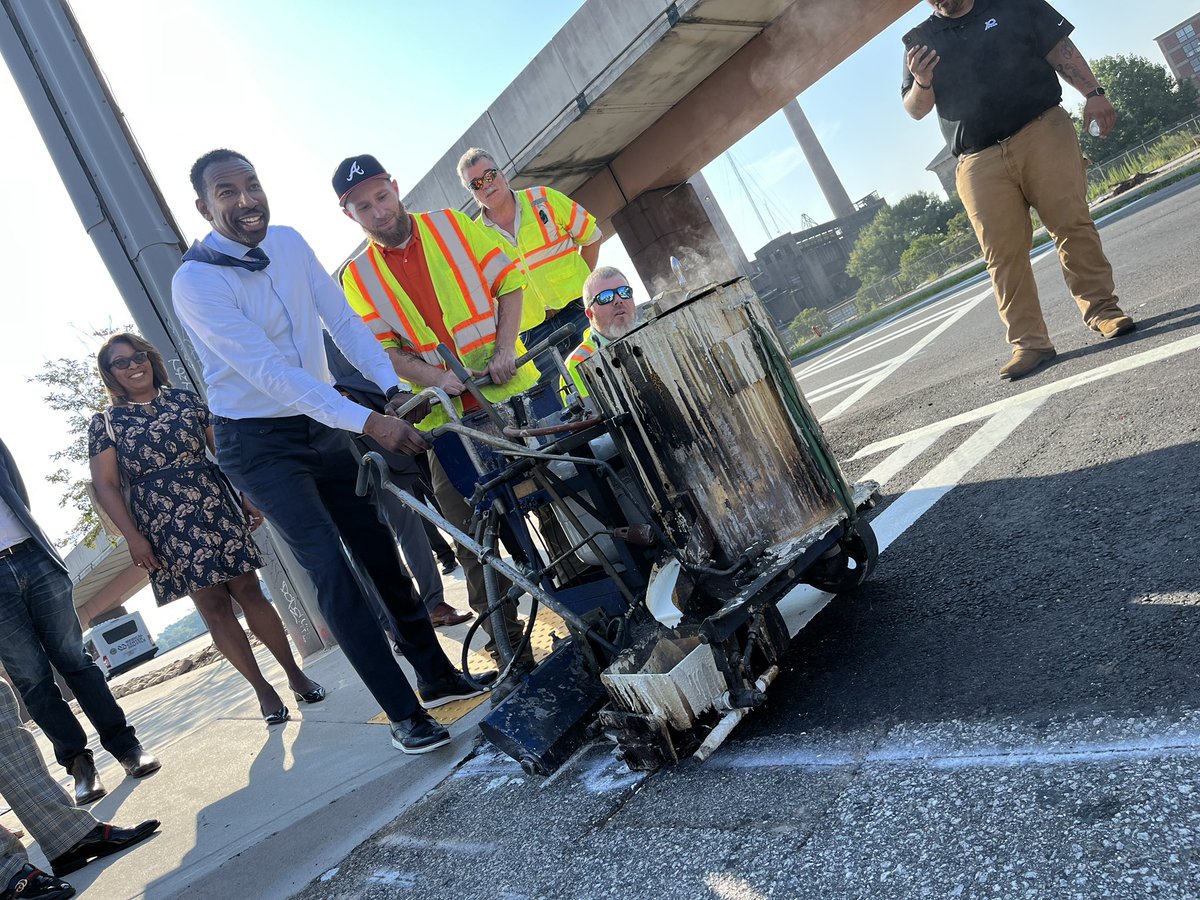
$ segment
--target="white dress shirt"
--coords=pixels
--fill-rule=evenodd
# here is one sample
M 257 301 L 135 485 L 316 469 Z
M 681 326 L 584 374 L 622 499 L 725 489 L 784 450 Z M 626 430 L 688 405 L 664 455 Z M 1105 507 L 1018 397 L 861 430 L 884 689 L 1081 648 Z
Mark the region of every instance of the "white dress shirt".
M 2 499 L 0 499 L 0 550 L 14 546 L 32 536 L 13 512 L 9 505 Z
M 304 414 L 326 425 L 357 433 L 361 432 L 371 411 L 340 395 L 332 385 L 323 345 L 322 320 L 340 350 L 360 372 L 383 390 L 399 382 L 389 359 L 366 324 L 350 308 L 341 289 L 323 269 L 310 247 L 299 233 L 289 227 L 271 226 L 260 246 L 271 262 L 261 271 L 185 260 L 174 276 L 172 290 L 175 308 L 203 363 L 208 405 L 214 414 L 230 418 L 275 418 Z M 208 248 L 242 259 L 250 248 L 212 231 L 202 241 Z

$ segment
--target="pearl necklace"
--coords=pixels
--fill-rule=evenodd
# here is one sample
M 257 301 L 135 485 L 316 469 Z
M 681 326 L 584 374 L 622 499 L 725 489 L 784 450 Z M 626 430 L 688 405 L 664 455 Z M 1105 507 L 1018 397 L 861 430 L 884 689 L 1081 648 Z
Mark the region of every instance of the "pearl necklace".
M 134 406 L 145 407 L 156 401 L 159 397 L 161 392 L 157 390 L 155 396 L 149 400 L 140 402 L 136 401 L 128 400 L 129 404 Z

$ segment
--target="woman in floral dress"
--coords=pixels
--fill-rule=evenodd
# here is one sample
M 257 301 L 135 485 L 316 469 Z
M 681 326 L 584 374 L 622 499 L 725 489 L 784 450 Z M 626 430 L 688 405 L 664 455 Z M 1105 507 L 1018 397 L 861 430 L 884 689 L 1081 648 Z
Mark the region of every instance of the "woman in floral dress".
M 148 341 L 131 333 L 112 335 L 97 354 L 98 368 L 113 405 L 105 413 L 94 416 L 89 429 L 89 451 L 93 482 L 99 503 L 125 538 L 134 564 L 147 570 L 159 606 L 190 594 L 220 651 L 253 688 L 268 726 L 288 720 L 289 709 L 259 669 L 246 635 L 235 615 L 234 601 L 242 608 L 247 624 L 283 667 L 297 700 L 310 703 L 324 699 L 325 689 L 304 674 L 292 655 L 280 617 L 259 586 L 256 569 L 263 564 L 250 532 L 263 522 L 260 512 L 244 501 L 242 510 L 204 450 L 212 445 L 210 413 L 197 394 L 170 386 L 162 356 Z

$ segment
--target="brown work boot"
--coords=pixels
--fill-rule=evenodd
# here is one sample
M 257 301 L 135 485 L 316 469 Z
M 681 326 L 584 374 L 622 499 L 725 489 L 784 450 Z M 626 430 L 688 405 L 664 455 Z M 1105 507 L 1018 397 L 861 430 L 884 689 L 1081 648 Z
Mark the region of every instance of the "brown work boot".
M 1039 350 L 1018 348 L 1014 352 L 1011 360 L 999 370 L 1000 377 L 1005 380 L 1016 380 L 1024 377 L 1032 373 L 1056 357 L 1056 351 L 1052 349 Z
M 1094 320 L 1090 327 L 1101 334 L 1105 339 L 1111 339 L 1131 332 L 1136 329 L 1136 324 L 1132 318 L 1123 314 L 1114 317 Z

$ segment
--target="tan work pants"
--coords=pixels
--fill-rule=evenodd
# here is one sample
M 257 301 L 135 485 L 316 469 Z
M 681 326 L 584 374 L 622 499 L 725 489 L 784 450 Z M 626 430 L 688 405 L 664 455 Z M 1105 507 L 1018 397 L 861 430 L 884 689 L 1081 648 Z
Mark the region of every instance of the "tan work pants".
M 957 170 L 957 187 L 987 263 L 1008 343 L 1019 349 L 1053 349 L 1042 312 L 1029 254 L 1032 243 L 1031 207 L 1036 210 L 1055 241 L 1065 280 L 1088 327 L 1098 320 L 1121 314 L 1114 291 L 1113 274 L 1087 206 L 1085 166 L 1072 120 L 1060 105 L 1039 116 L 1010 139 L 988 149 L 961 157 Z

